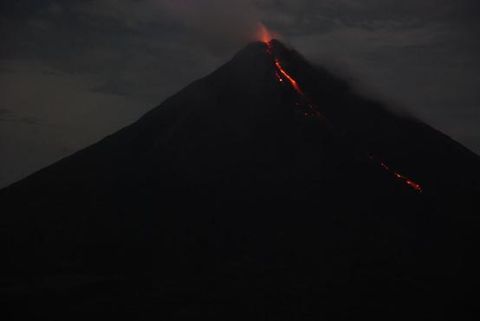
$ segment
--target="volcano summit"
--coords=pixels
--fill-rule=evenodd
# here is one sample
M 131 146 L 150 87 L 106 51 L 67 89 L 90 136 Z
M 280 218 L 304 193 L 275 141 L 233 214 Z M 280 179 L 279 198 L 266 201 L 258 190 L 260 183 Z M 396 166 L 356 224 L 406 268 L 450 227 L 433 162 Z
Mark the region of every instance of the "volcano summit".
M 392 113 L 379 102 L 359 95 L 345 82 L 323 68 L 315 66 L 277 40 L 252 43 L 212 74 L 189 85 L 133 124 L 91 146 L 1 191 L 2 284 L 0 290 L 12 318 L 40 318 L 80 320 L 93 316 L 131 320 L 186 320 L 205 318 L 209 320 L 345 320 L 364 317 L 393 320 L 464 319 L 476 313 L 475 293 L 479 284 L 477 256 L 479 241 L 480 158 L 448 137 L 416 119 Z

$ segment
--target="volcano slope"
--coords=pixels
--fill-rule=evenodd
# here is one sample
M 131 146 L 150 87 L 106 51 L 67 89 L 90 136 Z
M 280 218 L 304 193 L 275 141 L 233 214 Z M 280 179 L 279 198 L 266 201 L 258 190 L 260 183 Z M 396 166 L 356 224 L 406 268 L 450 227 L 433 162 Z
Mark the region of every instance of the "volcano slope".
M 479 281 L 475 257 L 478 249 L 480 162 L 478 157 L 451 139 L 418 120 L 393 114 L 377 101 L 359 95 L 344 82 L 322 68 L 312 65 L 297 53 L 275 40 L 268 43 L 252 43 L 214 73 L 188 86 L 131 125 L 93 145 L 1 191 L 2 300 L 11 319 L 38 318 L 81 320 L 91 316 L 132 320 L 158 318 L 168 320 L 209 318 L 215 320 L 348 320 L 358 317 L 427 320 L 468 319 L 476 314 L 475 292 Z

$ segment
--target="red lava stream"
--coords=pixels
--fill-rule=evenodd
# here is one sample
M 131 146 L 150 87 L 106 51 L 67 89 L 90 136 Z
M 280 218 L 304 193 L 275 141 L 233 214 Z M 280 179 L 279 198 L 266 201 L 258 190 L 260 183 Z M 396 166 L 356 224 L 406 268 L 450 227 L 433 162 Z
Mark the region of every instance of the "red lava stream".
M 271 37 L 265 27 L 262 27 L 261 34 L 261 41 L 266 44 L 268 54 L 272 56 L 276 72 L 277 80 L 281 83 L 288 82 L 290 85 L 300 97 L 302 102 L 303 107 L 306 107 L 308 111 L 304 113 L 306 117 L 310 116 L 325 119 L 318 110 L 318 108 L 305 94 L 294 77 L 289 74 L 283 66 L 281 62 L 274 54 Z M 369 159 L 375 164 L 390 174 L 396 179 L 407 185 L 414 190 L 419 193 L 423 192 L 422 186 L 411 179 L 399 173 L 382 161 L 370 156 Z

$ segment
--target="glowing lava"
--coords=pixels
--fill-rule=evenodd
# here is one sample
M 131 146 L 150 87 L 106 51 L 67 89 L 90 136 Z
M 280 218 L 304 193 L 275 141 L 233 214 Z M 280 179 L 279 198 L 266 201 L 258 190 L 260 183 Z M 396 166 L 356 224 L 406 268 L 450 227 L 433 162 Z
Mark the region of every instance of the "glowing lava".
M 293 77 L 288 74 L 282 66 L 279 60 L 277 59 L 275 59 L 275 65 L 280 74 L 284 76 L 290 83 L 291 85 L 299 94 L 304 95 L 297 82 Z
M 393 174 L 393 176 L 402 181 L 413 189 L 418 192 L 422 192 L 423 190 L 420 184 L 419 184 L 408 178 L 393 170 L 387 165 L 384 162 L 380 161 L 379 163 L 382 168 L 387 171 Z M 370 159 L 375 160 L 372 156 Z
M 318 111 L 319 108 L 313 103 L 303 91 L 296 80 L 286 70 L 283 66 L 279 58 L 275 56 L 272 43 L 272 37 L 270 33 L 264 25 L 260 23 L 259 35 L 259 39 L 266 45 L 268 54 L 272 56 L 275 68 L 275 76 L 280 83 L 288 82 L 299 96 L 299 101 L 296 105 L 304 108 L 304 113 L 305 117 L 311 116 L 327 121 L 325 117 Z M 411 179 L 406 177 L 392 169 L 382 161 L 377 160 L 372 156 L 370 156 L 370 160 L 381 167 L 383 169 L 391 174 L 397 179 L 410 187 L 414 190 L 419 193 L 423 192 L 422 186 Z
M 297 81 L 286 70 L 283 66 L 278 58 L 274 56 L 273 49 L 272 41 L 270 40 L 268 41 L 263 41 L 267 48 L 267 53 L 272 56 L 274 63 L 275 69 L 275 75 L 277 79 L 280 83 L 288 82 L 292 88 L 296 91 L 300 98 L 300 102 L 297 102 L 296 105 L 304 107 L 305 110 L 304 115 L 307 117 L 316 117 L 326 122 L 326 118 L 321 115 L 321 114 L 300 87 Z M 267 36 L 265 39 L 269 39 Z M 264 30 L 268 33 L 266 29 Z
M 303 97 L 305 96 L 298 83 L 286 70 L 282 65 L 279 59 L 274 56 L 273 53 L 272 39 L 272 35 L 264 25 L 260 23 L 259 31 L 258 32 L 260 40 L 267 46 L 267 50 L 269 54 L 273 56 L 275 66 L 276 70 L 276 76 L 279 81 L 283 83 L 284 79 L 288 81 L 295 91 Z

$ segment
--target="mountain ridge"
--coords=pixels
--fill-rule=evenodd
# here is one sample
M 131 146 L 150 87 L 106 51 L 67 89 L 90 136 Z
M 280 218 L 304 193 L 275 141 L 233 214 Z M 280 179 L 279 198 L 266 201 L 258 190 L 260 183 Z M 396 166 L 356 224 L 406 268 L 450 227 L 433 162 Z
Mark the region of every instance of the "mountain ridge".
M 462 309 L 466 314 L 474 311 L 475 298 L 470 292 L 479 284 L 474 259 L 478 243 L 478 200 L 480 165 L 479 159 L 420 121 L 396 116 L 375 100 L 359 96 L 342 80 L 314 66 L 278 41 L 252 43 L 212 74 L 194 82 L 126 128 L 0 192 L 4 213 L 0 220 L 2 248 L 7 260 L 0 270 L 2 278 L 24 286 L 17 294 L 1 289 L 14 298 L 11 306 L 31 304 L 30 317 L 50 315 L 53 310 L 79 320 L 93 313 L 107 317 L 150 319 L 142 310 L 170 320 L 209 316 L 214 319 L 254 319 L 269 314 L 280 320 L 318 318 L 345 319 L 361 316 L 388 315 L 392 320 L 405 318 L 420 307 L 420 316 L 447 319 Z M 53 277 L 70 279 L 74 274 L 86 279 L 80 286 L 55 281 L 50 288 L 39 281 Z M 405 182 L 412 179 L 423 187 L 420 192 Z M 104 299 L 116 308 L 112 310 L 100 304 Z M 59 299 L 63 306 L 53 308 Z M 84 299 L 77 301 L 79 291 Z

